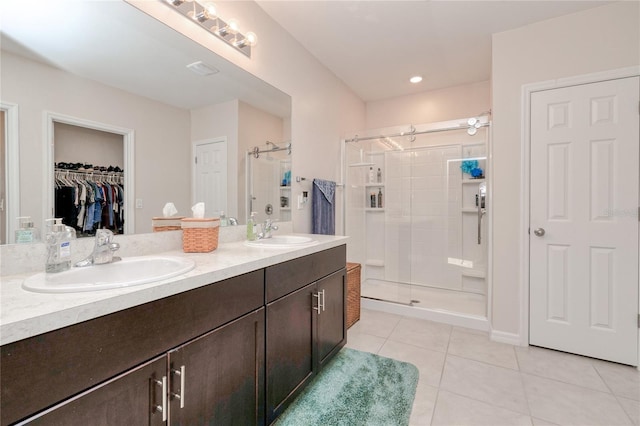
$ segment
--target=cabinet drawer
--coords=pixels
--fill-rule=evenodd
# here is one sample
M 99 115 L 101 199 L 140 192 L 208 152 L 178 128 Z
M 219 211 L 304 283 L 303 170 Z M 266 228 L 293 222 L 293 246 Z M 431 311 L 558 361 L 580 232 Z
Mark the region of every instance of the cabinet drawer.
M 0 347 L 2 371 L 0 378 L 1 396 L 1 412 L 0 423 L 4 425 L 23 418 L 125 371 L 191 339 L 201 335 L 262 306 L 264 302 L 264 269 L 253 272 L 81 323 Z
M 267 268 L 265 273 L 266 291 L 266 302 L 269 303 L 308 284 L 313 282 L 345 267 L 346 263 L 346 245 L 342 245 L 337 247 L 278 264 Z

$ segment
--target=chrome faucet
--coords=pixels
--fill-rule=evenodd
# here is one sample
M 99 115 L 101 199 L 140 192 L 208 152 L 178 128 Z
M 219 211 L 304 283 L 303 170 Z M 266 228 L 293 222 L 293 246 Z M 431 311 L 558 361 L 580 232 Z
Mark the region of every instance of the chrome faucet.
M 121 247 L 118 243 L 112 242 L 114 236 L 113 232 L 107 229 L 97 229 L 95 237 L 95 243 L 93 251 L 91 255 L 75 264 L 76 267 L 80 267 L 94 265 L 110 263 L 122 259 L 112 254 Z
M 258 233 L 258 239 L 264 239 L 271 238 L 272 236 L 271 232 L 274 230 L 278 230 L 278 226 L 274 225 L 275 221 L 269 218 L 268 217 L 262 225 L 262 232 Z

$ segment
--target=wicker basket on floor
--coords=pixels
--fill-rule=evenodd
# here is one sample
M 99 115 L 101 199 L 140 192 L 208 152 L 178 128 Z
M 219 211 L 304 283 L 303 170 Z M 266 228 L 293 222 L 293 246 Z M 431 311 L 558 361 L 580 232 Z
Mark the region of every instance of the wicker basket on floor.
M 347 328 L 349 328 L 360 319 L 361 299 L 361 265 L 358 263 L 347 262 Z
M 210 252 L 216 249 L 218 245 L 219 226 L 220 222 L 219 218 L 205 218 L 201 219 L 191 218 L 184 218 L 181 222 L 183 233 L 183 251 L 189 253 L 203 253 Z

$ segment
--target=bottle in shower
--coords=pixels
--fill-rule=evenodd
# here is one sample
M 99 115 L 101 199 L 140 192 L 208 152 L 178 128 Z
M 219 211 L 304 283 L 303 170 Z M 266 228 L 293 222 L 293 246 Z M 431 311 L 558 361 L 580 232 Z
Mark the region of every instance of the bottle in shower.
M 370 167 L 369 172 L 369 177 L 368 175 L 369 183 L 373 183 L 374 181 L 374 172 L 373 167 Z
M 383 206 L 383 195 L 380 187 L 377 196 L 377 206 L 378 208 L 382 208 Z
M 382 181 L 382 173 L 380 168 L 378 168 L 377 173 L 377 183 L 381 183 Z
M 376 195 L 373 191 L 370 195 L 370 206 L 371 208 L 375 208 L 376 206 Z

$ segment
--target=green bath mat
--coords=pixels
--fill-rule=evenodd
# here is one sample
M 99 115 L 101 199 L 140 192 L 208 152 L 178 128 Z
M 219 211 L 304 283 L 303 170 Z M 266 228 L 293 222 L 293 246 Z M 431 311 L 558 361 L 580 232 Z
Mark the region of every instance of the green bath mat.
M 418 370 L 414 365 L 369 353 L 344 348 L 309 385 L 276 421 L 275 426 L 291 426 L 378 425 L 383 426 L 408 425 L 418 380 Z

